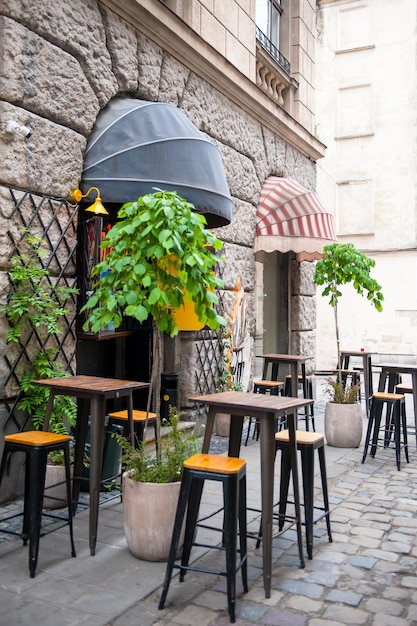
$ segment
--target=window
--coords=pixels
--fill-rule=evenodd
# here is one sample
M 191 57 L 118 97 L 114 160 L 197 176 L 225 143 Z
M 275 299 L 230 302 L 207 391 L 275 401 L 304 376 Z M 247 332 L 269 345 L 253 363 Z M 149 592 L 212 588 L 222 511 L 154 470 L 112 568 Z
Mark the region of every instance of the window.
M 286 0 L 257 0 L 256 5 L 256 36 L 260 45 L 289 75 L 290 71 L 290 63 L 284 56 L 280 50 L 282 21 L 283 3 Z
M 256 24 L 262 32 L 277 49 L 279 49 L 280 39 L 280 22 L 282 11 L 282 7 L 281 0 L 257 0 L 256 5 Z

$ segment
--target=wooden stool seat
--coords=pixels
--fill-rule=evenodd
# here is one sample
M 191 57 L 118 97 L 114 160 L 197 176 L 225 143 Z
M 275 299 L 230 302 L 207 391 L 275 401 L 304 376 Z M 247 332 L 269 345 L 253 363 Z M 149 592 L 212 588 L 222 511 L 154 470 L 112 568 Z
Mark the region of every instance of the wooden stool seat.
M 303 379 L 302 375 L 298 375 L 298 381 L 300 384 L 303 380 Z M 311 374 L 306 376 L 306 381 L 312 380 Z M 287 379 L 291 380 L 292 377 L 291 374 L 287 374 L 289 375 L 286 375 L 286 381 Z
M 47 446 L 64 443 L 70 441 L 70 436 L 63 434 L 59 434 L 43 431 L 28 431 L 4 436 L 4 442 L 30 446 Z
M 284 387 L 284 383 L 283 381 L 263 380 L 256 380 L 258 381 L 254 381 L 254 391 L 256 394 L 256 388 L 259 387 L 276 388 L 279 390 L 283 388 Z
M 133 409 L 132 412 L 133 425 L 135 434 L 135 445 L 140 445 L 143 443 L 144 431 L 146 420 L 146 411 L 143 410 Z M 112 426 L 114 423 L 123 427 L 123 435 L 126 436 L 128 431 L 128 410 L 121 410 L 119 411 L 109 413 L 109 420 L 108 429 L 111 433 Z M 148 424 L 153 426 L 155 442 L 157 449 L 157 426 L 156 413 L 150 412 L 148 414 Z
M 188 469 L 230 474 L 234 474 L 238 473 L 245 467 L 246 463 L 243 459 L 218 455 L 204 454 L 200 453 L 194 455 L 185 461 L 184 462 L 184 467 Z
M 69 525 L 72 557 L 76 556 L 73 534 L 71 492 L 70 459 L 69 447 L 70 437 L 65 434 L 60 434 L 43 431 L 24 431 L 18 433 L 5 436 L 3 452 L 0 467 L 0 485 L 5 471 L 9 454 L 16 452 L 22 452 L 26 454 L 25 469 L 25 485 L 24 494 L 23 525 L 22 532 L 7 530 L 1 530 L 12 534 L 16 534 L 22 537 L 25 546 L 29 539 L 29 569 L 31 578 L 35 577 L 39 550 L 39 541 L 41 534 L 43 504 L 47 461 L 49 452 L 62 450 L 64 455 L 67 496 L 68 517 L 66 518 L 48 513 L 43 515 L 62 522 L 59 528 L 65 525 Z M 17 514 L 0 519 L 0 522 L 4 522 Z M 52 532 L 52 529 L 43 533 Z
M 384 400 L 393 402 L 397 401 L 401 401 L 404 400 L 404 395 L 402 394 L 391 392 L 375 392 L 372 397 L 377 400 Z
M 159 605 L 159 610 L 164 607 L 174 567 L 180 570 L 180 582 L 184 582 L 184 576 L 188 570 L 219 575 L 226 577 L 227 583 L 227 598 L 230 621 L 235 623 L 236 581 L 236 571 L 241 570 L 244 591 L 248 592 L 247 571 L 246 496 L 246 463 L 243 459 L 209 454 L 196 454 L 185 461 L 177 509 L 163 589 Z M 199 525 L 198 516 L 203 488 L 205 480 L 214 480 L 222 482 L 223 486 L 224 519 L 223 528 L 219 529 L 206 526 L 205 522 L 219 511 L 204 517 L 204 528 L 221 531 L 223 539 L 222 546 L 196 543 L 196 529 Z M 194 545 L 221 550 L 226 555 L 226 570 L 222 571 L 198 567 L 197 563 L 189 564 L 191 550 Z M 175 564 L 184 518 L 186 516 L 185 532 L 181 563 Z M 240 559 L 237 563 L 237 541 L 238 535 Z
M 324 434 L 309 431 L 305 431 L 297 430 L 296 432 L 297 446 L 306 445 L 314 445 L 319 443 L 324 440 Z M 285 443 L 289 443 L 289 432 L 287 429 L 279 432 L 275 434 L 275 439 L 277 443 L 281 442 Z
M 413 392 L 413 387 L 403 384 L 397 384 L 395 388 L 395 392 L 401 394 L 406 394 L 404 393 L 412 394 Z
M 118 411 L 109 413 L 109 418 L 115 420 L 128 421 L 128 410 L 122 410 Z M 135 409 L 132 412 L 132 417 L 134 422 L 142 422 L 146 421 L 146 411 Z M 148 421 L 153 422 L 156 418 L 156 413 L 150 412 L 148 414 Z

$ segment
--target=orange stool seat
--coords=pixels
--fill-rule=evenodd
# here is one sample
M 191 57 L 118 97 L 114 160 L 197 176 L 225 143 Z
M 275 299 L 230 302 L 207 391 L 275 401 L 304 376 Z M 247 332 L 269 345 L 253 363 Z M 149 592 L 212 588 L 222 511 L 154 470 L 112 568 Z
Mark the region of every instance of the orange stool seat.
M 142 410 L 134 409 L 132 413 L 136 443 L 140 445 L 143 441 L 144 431 L 146 420 L 146 411 Z M 128 429 L 128 410 L 117 411 L 109 413 L 109 431 L 111 431 L 112 424 L 117 424 L 122 426 L 124 435 L 125 437 Z M 148 414 L 148 424 L 153 426 L 155 441 L 157 436 L 157 428 L 156 413 L 150 412 Z
M 280 381 L 266 380 L 260 380 L 254 381 L 254 393 L 264 393 L 268 394 L 269 393 L 273 395 L 278 395 L 278 391 L 281 391 L 284 387 L 284 382 Z
M 63 434 L 59 434 L 43 431 L 25 431 L 18 433 L 4 436 L 4 441 L 10 444 L 11 443 L 30 446 L 47 446 L 65 443 L 70 441 L 70 436 Z

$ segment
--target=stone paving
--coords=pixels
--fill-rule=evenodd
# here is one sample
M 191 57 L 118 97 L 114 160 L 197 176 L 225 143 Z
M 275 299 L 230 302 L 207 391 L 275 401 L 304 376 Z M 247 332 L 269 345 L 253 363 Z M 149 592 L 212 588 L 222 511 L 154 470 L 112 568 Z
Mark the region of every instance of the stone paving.
M 333 542 L 329 543 L 323 519 L 315 527 L 313 558 L 300 570 L 294 531 L 290 530 L 273 541 L 273 580 L 271 598 L 265 599 L 263 588 L 261 550 L 256 550 L 254 541 L 249 539 L 249 592 L 243 595 L 238 575 L 239 595 L 236 608 L 236 625 L 241 626 L 261 625 L 282 626 L 336 626 L 340 625 L 399 626 L 417 624 L 417 456 L 414 438 L 410 437 L 410 464 L 403 459 L 400 473 L 396 468 L 394 448 L 378 449 L 376 456 L 361 464 L 363 448 L 345 449 L 326 448 Z M 76 514 L 77 559 L 70 559 L 67 528 L 42 538 L 36 579 L 28 578 L 27 551 L 18 541 L 0 544 L 0 626 L 33 626 L 41 623 L 45 626 L 88 624 L 92 626 L 224 626 L 229 623 L 225 592 L 225 579 L 211 575 L 188 572 L 182 585 L 173 577 L 164 611 L 157 610 L 165 568 L 164 563 L 147 563 L 134 558 L 126 548 L 121 517 L 121 503 L 117 500 L 106 503 L 100 510 L 98 547 L 95 558 L 88 553 L 88 510 Z M 259 443 L 250 439 L 250 445 L 242 448 L 242 457 L 248 461 L 248 503 L 259 503 Z M 209 551 L 198 556 L 200 564 L 218 564 L 218 551 Z M 249 524 L 251 531 L 258 528 L 260 515 L 253 513 Z M 316 418 L 317 430 L 322 431 L 320 411 Z M 209 491 L 206 498 L 212 500 L 219 495 Z M 319 484 L 316 479 L 316 501 L 320 498 Z M 226 440 L 216 442 L 221 447 L 226 445 Z
M 251 585 L 249 593 L 240 595 L 237 605 L 237 625 L 242 626 L 253 624 L 294 626 L 355 625 L 400 626 L 417 623 L 417 456 L 415 452 L 411 456 L 409 465 L 404 464 L 400 472 L 396 469 L 394 450 L 378 451 L 377 456 L 361 464 L 362 448 L 354 453 L 358 463 L 350 471 L 330 481 L 331 514 L 333 542 L 329 544 L 323 520 L 316 527 L 313 559 L 306 562 L 305 569 L 299 569 L 295 537 L 291 531 L 274 541 L 273 589 L 269 600 L 264 598 L 260 552 L 252 549 L 249 560 Z M 148 624 L 196 624 L 197 615 L 199 625 L 222 626 L 228 623 L 227 613 L 217 608 L 222 605 L 222 585 L 212 583 L 209 590 L 202 593 L 200 587 L 195 588 L 195 595 L 173 595 L 170 606 L 159 621 Z M 158 593 L 147 600 L 156 603 Z M 131 622 L 114 622 L 127 626 Z M 184 585 L 177 584 L 180 591 Z

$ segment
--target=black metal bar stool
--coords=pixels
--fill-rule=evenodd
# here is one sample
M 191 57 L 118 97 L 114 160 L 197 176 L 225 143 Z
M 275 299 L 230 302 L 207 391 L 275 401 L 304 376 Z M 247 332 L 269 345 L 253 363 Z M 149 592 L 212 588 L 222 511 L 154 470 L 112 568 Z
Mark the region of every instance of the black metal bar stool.
M 69 526 L 71 545 L 71 556 L 76 556 L 73 534 L 71 495 L 70 460 L 69 447 L 70 436 L 42 431 L 27 431 L 5 436 L 3 453 L 0 468 L 0 484 L 5 471 L 8 455 L 15 452 L 24 452 L 26 456 L 24 503 L 23 520 L 23 528 L 21 533 L 7 531 L 18 535 L 22 537 L 25 546 L 29 539 L 29 568 L 31 578 L 35 577 L 39 548 L 39 540 L 41 535 L 42 513 L 46 469 L 48 453 L 52 451 L 63 450 L 64 456 L 66 475 L 68 520 L 52 514 L 44 514 L 57 520 L 63 520 L 65 525 Z M 1 520 L 3 522 L 10 518 L 10 516 Z
M 143 441 L 144 430 L 146 419 L 146 411 L 142 410 L 132 409 L 132 415 L 135 435 L 136 437 L 136 443 L 141 444 Z M 111 433 L 111 425 L 114 424 L 121 425 L 124 430 L 124 436 L 126 436 L 129 424 L 128 421 L 128 410 L 118 411 L 109 413 L 109 421 L 108 428 Z M 154 430 L 155 444 L 157 447 L 157 428 L 156 413 L 150 412 L 148 414 L 148 425 L 153 426 Z
M 389 446 L 392 434 L 394 437 L 397 468 L 400 472 L 401 466 L 400 455 L 401 447 L 404 447 L 407 464 L 409 461 L 405 404 L 405 396 L 402 394 L 383 392 L 375 392 L 371 398 L 371 407 L 363 454 L 362 463 L 365 461 L 370 444 L 371 446 L 370 456 L 375 457 L 376 452 L 378 445 L 378 441 L 383 441 L 384 449 Z M 385 424 L 381 427 L 381 419 L 384 406 L 387 408 Z M 402 428 L 403 439 L 401 443 L 401 426 Z M 383 436 L 379 436 L 382 431 Z
M 260 393 L 268 395 L 278 395 L 283 392 L 284 386 L 284 382 L 280 381 L 268 380 L 259 380 L 254 382 L 253 393 Z M 254 422 L 255 426 L 252 438 L 256 438 L 257 442 L 259 438 L 259 421 L 255 418 L 249 417 L 248 427 L 246 437 L 245 444 L 243 445 L 247 446 L 249 439 L 252 423 L 253 425 Z M 285 418 L 279 418 L 276 429 L 280 428 L 285 422 Z
M 307 552 L 309 560 L 313 558 L 313 525 L 325 517 L 329 542 L 332 542 L 330 522 L 330 515 L 324 445 L 324 435 L 319 433 L 296 430 L 297 448 L 301 454 L 303 493 L 304 500 L 303 504 L 304 508 Z M 284 430 L 275 434 L 276 450 L 281 450 L 281 465 L 280 494 L 278 506 L 278 527 L 281 532 L 288 517 L 286 513 L 288 501 L 288 494 L 291 471 L 291 465 L 289 447 L 289 430 Z M 323 506 L 314 505 L 314 450 L 318 451 L 323 499 Z M 315 510 L 322 512 L 315 516 Z
M 144 437 L 144 431 L 146 420 L 146 411 L 142 410 L 134 409 L 132 411 L 132 416 L 135 439 L 135 446 L 138 447 L 143 443 Z M 109 413 L 108 430 L 111 434 L 113 425 L 122 426 L 123 430 L 123 435 L 126 437 L 129 432 L 129 421 L 128 410 L 122 410 Z M 156 453 L 158 453 L 157 424 L 156 413 L 150 412 L 148 414 L 148 425 L 153 425 L 155 446 Z M 123 492 L 122 485 L 123 473 L 122 470 L 118 476 L 120 479 L 120 493 L 121 501 L 123 498 Z
M 312 376 L 309 375 L 305 377 L 305 389 L 304 384 L 303 376 L 299 374 L 298 379 L 298 387 L 302 389 L 304 398 L 313 399 L 313 393 Z M 287 396 L 291 396 L 292 378 L 291 374 L 287 375 L 285 380 L 284 395 Z M 315 432 L 315 426 L 314 405 L 312 404 L 308 409 L 311 415 L 311 419 L 313 430 Z M 309 416 L 306 412 L 305 418 L 306 424 L 306 430 L 309 431 Z
M 180 569 L 180 581 L 183 582 L 185 574 L 188 570 L 225 576 L 227 580 L 227 596 L 230 621 L 235 622 L 236 587 L 235 582 L 237 569 L 241 569 L 244 592 L 248 592 L 247 577 L 246 499 L 246 463 L 243 459 L 206 454 L 196 454 L 185 461 L 178 504 L 162 594 L 159 604 L 159 609 L 163 609 L 174 568 Z M 195 531 L 198 526 L 198 516 L 202 493 L 205 479 L 223 482 L 224 526 L 221 530 L 223 538 L 221 547 L 194 542 Z M 210 570 L 188 565 L 192 546 L 197 546 L 222 550 L 226 557 L 226 570 Z M 187 514 L 183 550 L 181 564 L 176 564 L 175 561 L 178 551 L 181 531 L 186 510 Z M 240 559 L 237 565 L 237 545 L 238 525 L 239 527 L 239 547 Z

